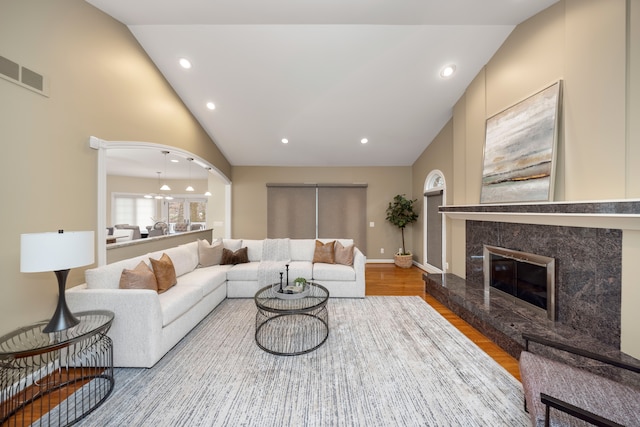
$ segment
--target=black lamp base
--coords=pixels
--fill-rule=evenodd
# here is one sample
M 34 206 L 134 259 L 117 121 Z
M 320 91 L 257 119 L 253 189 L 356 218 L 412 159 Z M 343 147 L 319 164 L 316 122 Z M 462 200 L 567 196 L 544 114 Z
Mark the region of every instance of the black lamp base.
M 66 269 L 67 270 L 59 270 L 54 272 L 58 281 L 59 292 L 58 303 L 53 317 L 43 330 L 46 333 L 57 332 L 68 329 L 75 326 L 80 323 L 80 322 L 67 307 L 65 296 L 66 284 L 66 279 L 70 270 Z

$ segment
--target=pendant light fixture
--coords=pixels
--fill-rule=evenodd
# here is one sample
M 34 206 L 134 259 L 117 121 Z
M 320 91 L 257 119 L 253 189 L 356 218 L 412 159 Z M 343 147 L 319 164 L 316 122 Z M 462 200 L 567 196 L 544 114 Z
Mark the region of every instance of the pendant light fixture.
M 207 188 L 207 191 L 203 195 L 208 197 L 212 195 L 212 194 Z M 212 168 L 210 167 L 208 167 L 206 168 L 208 172 L 211 172 Z
M 162 152 L 164 155 L 164 167 L 165 181 L 166 179 L 166 166 L 167 156 L 169 153 L 169 151 L 162 151 Z M 165 191 L 169 191 L 172 189 L 166 184 L 166 180 L 165 182 L 160 188 L 160 190 Z
M 185 190 L 185 191 L 192 192 L 194 191 L 194 189 L 191 184 L 191 163 L 192 163 L 194 159 L 192 158 L 187 158 L 187 160 L 189 163 L 189 181 L 188 185 Z

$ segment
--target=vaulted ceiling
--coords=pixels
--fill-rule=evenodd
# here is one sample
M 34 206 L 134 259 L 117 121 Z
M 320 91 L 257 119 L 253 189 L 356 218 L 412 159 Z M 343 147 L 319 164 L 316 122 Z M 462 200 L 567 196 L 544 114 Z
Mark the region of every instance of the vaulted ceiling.
M 551 0 L 193 0 L 85 0 L 127 26 L 186 105 L 234 166 L 410 166 L 451 117 L 453 107 L 471 81 L 501 45 L 516 25 L 556 2 Z M 449 63 L 456 67 L 450 78 L 441 78 L 440 71 Z M 192 66 L 186 70 L 178 64 L 181 58 L 189 59 Z M 215 103 L 215 110 L 207 109 L 207 102 Z

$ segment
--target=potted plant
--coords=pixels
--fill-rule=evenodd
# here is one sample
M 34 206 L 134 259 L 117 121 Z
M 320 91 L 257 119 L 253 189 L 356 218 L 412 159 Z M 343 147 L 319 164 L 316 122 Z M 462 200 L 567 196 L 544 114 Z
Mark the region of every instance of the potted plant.
M 409 268 L 412 264 L 412 253 L 405 250 L 404 231 L 404 227 L 418 220 L 418 214 L 413 209 L 413 205 L 418 199 L 411 200 L 407 199 L 404 194 L 394 196 L 393 202 L 389 202 L 386 212 L 386 220 L 401 229 L 402 241 L 402 246 L 399 252 L 394 257 L 394 261 L 397 266 L 404 268 Z
M 304 286 L 306 283 L 306 279 L 302 277 L 297 277 L 299 278 L 294 279 L 294 285 L 300 287 L 304 287 Z

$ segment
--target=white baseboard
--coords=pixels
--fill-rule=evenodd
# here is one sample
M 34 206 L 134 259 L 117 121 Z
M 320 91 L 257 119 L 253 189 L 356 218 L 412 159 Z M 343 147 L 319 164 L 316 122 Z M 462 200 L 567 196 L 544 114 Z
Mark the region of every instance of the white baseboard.
M 366 263 L 394 263 L 394 260 L 392 259 L 369 259 L 369 257 L 366 261 Z

